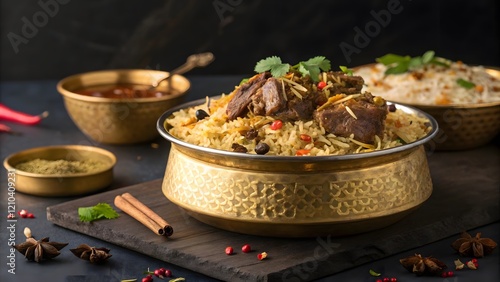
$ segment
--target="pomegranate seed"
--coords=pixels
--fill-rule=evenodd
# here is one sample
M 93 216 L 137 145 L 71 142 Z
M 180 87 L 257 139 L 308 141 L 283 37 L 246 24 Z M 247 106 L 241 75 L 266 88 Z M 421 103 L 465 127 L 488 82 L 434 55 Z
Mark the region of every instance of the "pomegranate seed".
M 376 282 L 383 282 L 383 280 L 381 279 L 377 279 Z
M 327 85 L 326 82 L 322 81 L 320 81 L 317 85 L 318 90 L 321 90 Z
M 267 253 L 265 252 L 263 252 L 257 255 L 258 260 L 262 260 L 266 258 L 267 257 Z
M 9 213 L 7 217 L 8 219 L 12 219 L 15 218 L 15 214 L 11 213 Z
M 390 279 L 388 277 L 384 277 L 383 280 L 383 282 L 390 282 Z
M 230 247 L 226 247 L 225 252 L 227 255 L 232 255 L 233 253 L 233 248 L 229 246 Z
M 453 277 L 454 275 L 453 271 L 448 271 L 447 274 L 448 277 Z
M 307 142 L 311 142 L 312 138 L 312 137 L 306 134 L 300 134 L 300 139 L 303 141 Z
M 397 282 L 397 278 L 393 277 L 391 279 L 390 277 L 390 282 Z
M 172 277 L 172 272 L 170 270 L 166 269 L 164 271 L 164 276 L 167 277 Z
M 27 217 L 27 213 L 29 213 L 25 210 L 23 209 L 19 211 L 18 210 L 18 214 L 23 218 L 26 218 Z
M 160 268 L 161 269 L 158 269 L 154 270 L 154 275 L 158 277 L 163 278 L 164 274 L 165 276 L 165 271 Z
M 247 253 L 249 253 L 251 250 L 251 248 L 249 244 L 246 244 L 242 246 L 242 252 Z
M 474 264 L 478 262 L 479 261 L 475 258 L 474 258 L 471 260 Z
M 282 128 L 283 124 L 284 123 L 280 120 L 274 120 L 271 124 L 270 128 L 273 130 L 278 130 Z
M 441 275 L 442 278 L 444 278 L 448 277 L 447 272 L 443 272 Z
M 35 218 L 34 214 L 32 213 L 27 213 L 26 216 L 28 218 Z

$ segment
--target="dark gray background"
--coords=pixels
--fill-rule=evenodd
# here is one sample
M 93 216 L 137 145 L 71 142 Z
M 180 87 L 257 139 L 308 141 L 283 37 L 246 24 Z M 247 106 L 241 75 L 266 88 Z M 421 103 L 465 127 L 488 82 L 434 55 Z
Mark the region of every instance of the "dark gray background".
M 190 0 L 156 0 L 142 1 L 120 0 L 96 1 L 57 0 L 17 1 L 1 0 L 1 80 L 60 79 L 67 75 L 90 70 L 113 68 L 147 68 L 169 70 L 182 63 L 190 53 L 213 51 L 217 60 L 205 69 L 195 70 L 193 74 L 251 74 L 256 61 L 271 55 L 278 55 L 291 64 L 320 54 L 331 60 L 333 66 L 343 65 L 352 66 L 373 62 L 375 58 L 390 52 L 400 54 L 419 55 L 432 48 L 440 56 L 473 64 L 500 66 L 499 5 L 495 0 L 454 1 L 450 0 L 437 1 L 431 0 L 313 1 L 215 0 L 200 1 Z M 388 5 L 398 3 L 400 12 L 390 16 L 385 27 L 376 30 L 374 13 L 380 14 Z M 368 26 L 372 27 L 372 34 L 362 46 L 354 42 L 357 34 L 356 29 L 364 30 Z M 348 57 L 342 53 L 341 44 L 348 44 L 359 49 Z M 35 26 L 36 31 L 26 32 L 26 20 Z M 15 35 L 25 38 L 23 43 L 13 44 Z M 44 4 L 50 6 L 49 12 L 43 8 Z

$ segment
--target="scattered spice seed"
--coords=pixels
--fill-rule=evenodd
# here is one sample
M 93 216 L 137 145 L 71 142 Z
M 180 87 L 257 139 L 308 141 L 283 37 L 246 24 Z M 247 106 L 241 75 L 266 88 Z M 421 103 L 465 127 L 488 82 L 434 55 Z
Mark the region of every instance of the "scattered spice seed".
M 454 261 L 455 267 L 456 270 L 460 270 L 464 268 L 465 266 L 466 265 L 459 260 L 461 259 L 457 259 Z
M 262 260 L 266 258 L 267 257 L 267 253 L 265 252 L 263 252 L 257 255 L 258 260 Z
M 462 232 L 461 237 L 453 242 L 451 246 L 462 256 L 468 256 L 483 257 L 486 255 L 491 254 L 498 244 L 493 240 L 489 238 L 481 238 L 481 233 L 477 233 L 475 237 L 472 236 L 466 232 Z
M 246 244 L 242 246 L 242 252 L 247 253 L 251 252 L 251 248 L 249 244 Z
M 468 261 L 466 264 L 466 265 L 469 269 L 476 270 L 477 270 L 478 266 L 478 264 L 471 261 Z
M 227 247 L 226 247 L 225 251 L 226 255 L 232 255 L 233 253 L 233 248 L 229 246 Z

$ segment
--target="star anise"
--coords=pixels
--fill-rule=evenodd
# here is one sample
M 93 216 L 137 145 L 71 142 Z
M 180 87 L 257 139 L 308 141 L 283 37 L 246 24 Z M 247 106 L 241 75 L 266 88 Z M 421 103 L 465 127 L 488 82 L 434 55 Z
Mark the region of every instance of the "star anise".
M 40 262 L 44 260 L 52 259 L 60 254 L 59 250 L 65 247 L 69 243 L 50 242 L 48 237 L 43 238 L 38 241 L 32 237 L 28 237 L 25 242 L 14 246 L 14 248 L 24 255 L 28 261 Z
M 491 254 L 498 244 L 493 240 L 489 238 L 481 238 L 481 233 L 477 233 L 475 237 L 472 236 L 466 232 L 462 232 L 461 237 L 452 243 L 452 248 L 456 250 L 460 255 L 465 256 L 483 257 L 486 255 Z
M 82 244 L 77 247 L 78 248 L 72 249 L 69 250 L 76 256 L 82 259 L 90 261 L 91 263 L 95 263 L 97 264 L 105 262 L 105 261 L 113 255 L 109 254 L 110 251 L 111 250 L 103 247 L 99 248 L 92 247 L 86 244 Z
M 444 263 L 433 257 L 423 257 L 419 254 L 415 254 L 414 256 L 410 256 L 406 258 L 400 259 L 401 265 L 410 272 L 414 273 L 418 275 L 439 275 L 443 272 L 441 271 L 447 267 Z

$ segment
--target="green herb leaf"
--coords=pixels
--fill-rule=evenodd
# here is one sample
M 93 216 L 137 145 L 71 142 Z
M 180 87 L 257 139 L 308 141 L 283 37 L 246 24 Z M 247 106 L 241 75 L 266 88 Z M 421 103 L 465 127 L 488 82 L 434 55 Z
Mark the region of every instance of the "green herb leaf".
M 239 84 L 240 85 L 241 85 L 249 81 L 249 78 L 245 78 L 241 80 Z
M 439 57 L 435 57 L 435 52 L 431 50 L 426 52 L 421 56 L 412 57 L 408 56 L 403 56 L 392 54 L 387 54 L 381 57 L 376 59 L 377 62 L 383 64 L 388 67 L 385 74 L 399 74 L 407 72 L 411 70 L 416 69 L 428 64 L 433 64 L 442 66 L 449 67 L 451 63 L 450 61 Z
M 265 59 L 260 60 L 256 65 L 254 69 L 255 72 L 260 73 L 268 71 L 270 71 L 273 76 L 276 77 L 280 77 L 284 75 L 288 72 L 290 68 L 290 64 L 283 64 L 280 58 L 276 56 L 272 56 Z
M 179 278 L 170 279 L 169 282 L 174 282 L 185 281 L 185 278 L 181 277 L 177 277 Z
M 370 275 L 376 277 L 381 276 L 381 273 L 379 273 L 371 269 L 370 268 L 369 273 Z
M 109 219 L 113 219 L 119 217 L 118 213 L 108 204 L 106 203 L 100 203 L 96 205 L 89 207 L 79 207 L 78 209 L 78 213 L 81 221 L 84 222 L 89 222 L 100 219 L 104 218 Z
M 298 70 L 300 71 L 303 76 L 309 75 L 313 81 L 318 82 L 319 80 L 319 75 L 321 71 L 328 71 L 331 69 L 331 65 L 329 60 L 322 56 L 319 56 L 312 58 L 307 61 L 300 62 Z
M 476 85 L 472 82 L 465 80 L 461 78 L 458 78 L 460 79 L 456 79 L 458 80 L 456 81 L 458 85 L 464 88 L 469 89 L 474 88 Z
M 351 69 L 349 69 L 345 66 L 339 66 L 340 70 L 344 73 L 349 76 L 353 76 L 353 70 Z

